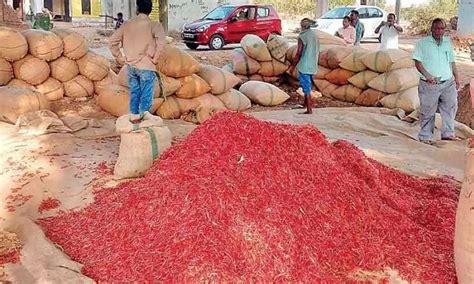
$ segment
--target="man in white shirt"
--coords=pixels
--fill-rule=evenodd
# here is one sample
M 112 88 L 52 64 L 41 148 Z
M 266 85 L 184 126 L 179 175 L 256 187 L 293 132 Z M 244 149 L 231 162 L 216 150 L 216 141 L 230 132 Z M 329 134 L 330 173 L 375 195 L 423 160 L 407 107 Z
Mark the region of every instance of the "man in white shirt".
M 398 41 L 399 33 L 403 33 L 403 28 L 396 23 L 396 18 L 395 14 L 391 13 L 387 15 L 387 22 L 383 22 L 376 28 L 375 33 L 381 33 L 381 41 L 380 50 L 393 49 L 398 49 Z

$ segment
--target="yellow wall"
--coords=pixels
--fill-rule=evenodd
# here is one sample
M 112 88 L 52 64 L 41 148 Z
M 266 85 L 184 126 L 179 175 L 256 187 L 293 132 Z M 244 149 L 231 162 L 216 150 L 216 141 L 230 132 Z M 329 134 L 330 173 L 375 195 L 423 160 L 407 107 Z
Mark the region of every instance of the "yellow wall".
M 72 16 L 75 17 L 98 17 L 101 13 L 101 0 L 90 0 L 91 6 L 91 13 L 90 15 L 84 14 L 82 14 L 82 1 L 80 0 L 72 0 Z
M 159 19 L 159 1 L 157 0 L 152 0 L 153 8 L 152 13 L 151 11 L 150 18 L 153 20 L 158 21 Z

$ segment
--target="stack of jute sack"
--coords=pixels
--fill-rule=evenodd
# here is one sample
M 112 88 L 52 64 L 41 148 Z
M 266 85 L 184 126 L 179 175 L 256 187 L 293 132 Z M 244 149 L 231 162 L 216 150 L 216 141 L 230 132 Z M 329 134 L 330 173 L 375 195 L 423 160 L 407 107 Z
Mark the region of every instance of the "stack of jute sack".
M 0 107 L 2 114 L 4 109 L 8 109 L 11 113 L 8 121 L 14 123 L 15 116 L 28 112 L 48 108 L 48 101 L 58 100 L 65 96 L 74 98 L 92 96 L 94 92 L 94 85 L 99 86 L 110 81 L 109 74 L 109 62 L 103 57 L 89 51 L 86 39 L 80 34 L 66 29 L 56 29 L 51 32 L 47 31 L 30 29 L 19 32 L 11 28 L 0 27 L 0 86 L 5 86 L 0 93 Z
M 319 72 L 313 78 L 314 85 L 324 96 L 365 106 L 383 106 L 389 108 L 400 108 L 409 113 L 420 107 L 417 88 L 419 80 L 414 64 L 409 53 L 399 49 L 376 51 L 370 51 L 357 47 L 332 47 L 321 52 L 319 58 Z

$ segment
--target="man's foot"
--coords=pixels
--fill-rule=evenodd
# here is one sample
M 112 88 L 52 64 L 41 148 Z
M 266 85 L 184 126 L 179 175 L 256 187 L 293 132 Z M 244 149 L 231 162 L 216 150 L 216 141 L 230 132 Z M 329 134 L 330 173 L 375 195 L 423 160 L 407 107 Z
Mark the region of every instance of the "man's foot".
M 138 124 L 143 121 L 143 116 L 136 114 L 131 114 L 129 119 L 132 124 Z
M 461 141 L 461 140 L 460 138 L 455 136 L 450 136 L 452 137 L 442 137 L 441 140 L 448 141 Z
M 304 97 L 305 101 L 306 108 L 307 110 L 302 114 L 312 114 L 313 103 L 312 99 L 310 95 L 308 95 Z
M 427 145 L 434 145 L 434 141 L 430 140 L 419 140 L 419 142 L 420 142 Z

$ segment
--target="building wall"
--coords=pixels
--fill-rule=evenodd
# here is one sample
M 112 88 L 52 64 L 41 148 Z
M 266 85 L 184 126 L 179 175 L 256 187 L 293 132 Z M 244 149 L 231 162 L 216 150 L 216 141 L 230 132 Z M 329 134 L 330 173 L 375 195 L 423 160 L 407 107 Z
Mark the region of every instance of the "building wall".
M 458 24 L 458 30 L 460 33 L 469 34 L 474 34 L 474 0 L 459 0 L 459 6 L 458 17 L 459 15 Z

